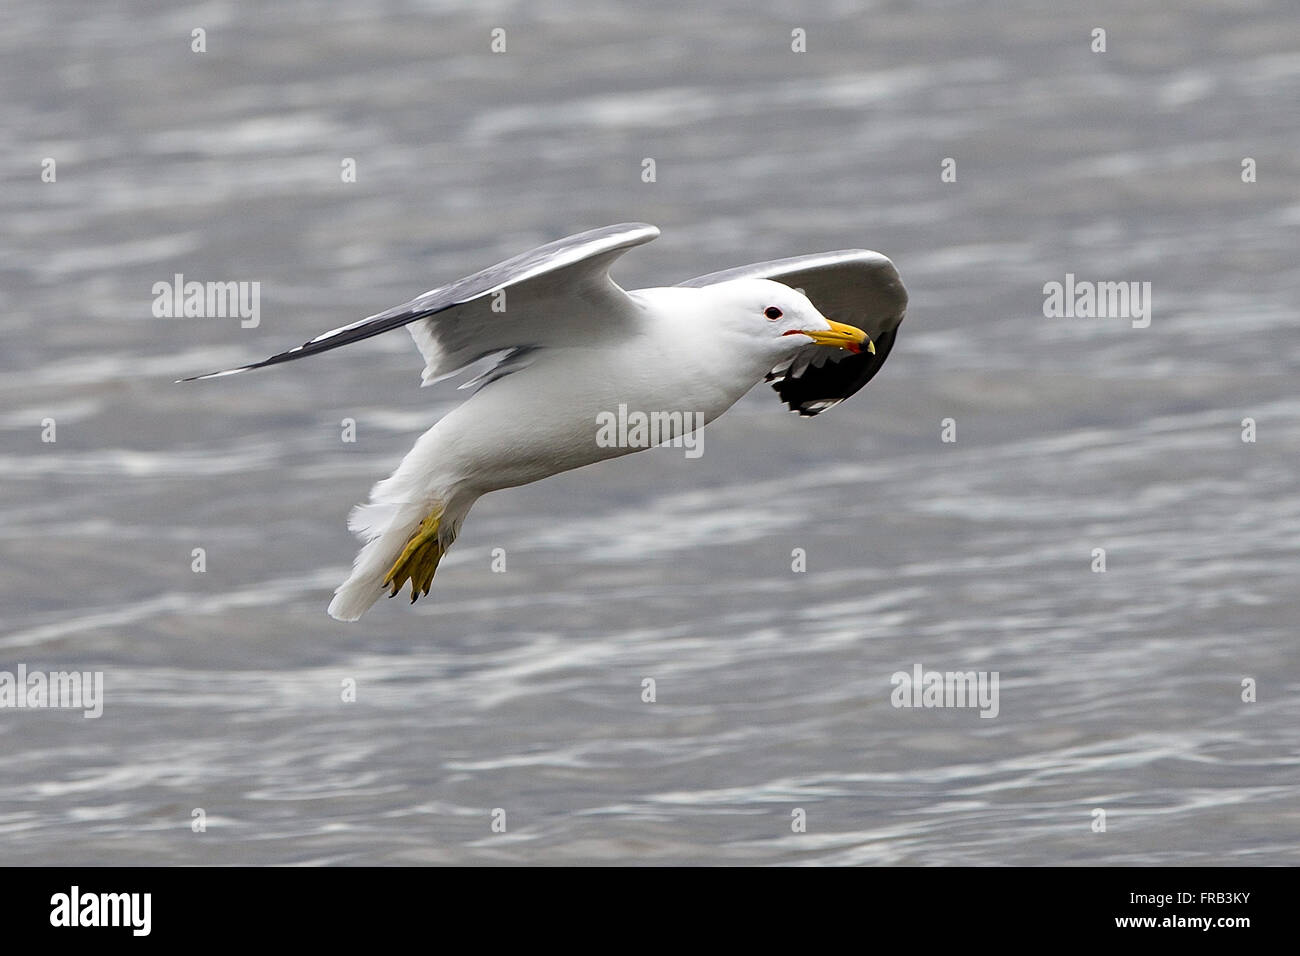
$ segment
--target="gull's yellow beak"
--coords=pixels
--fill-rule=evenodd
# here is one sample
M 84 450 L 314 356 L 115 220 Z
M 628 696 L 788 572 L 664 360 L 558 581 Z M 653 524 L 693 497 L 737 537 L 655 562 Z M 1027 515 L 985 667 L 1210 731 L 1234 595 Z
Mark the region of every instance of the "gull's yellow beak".
M 786 332 L 786 335 L 799 334 L 808 336 L 817 344 L 845 349 L 853 353 L 859 353 L 864 349 L 871 354 L 875 354 L 875 347 L 867 333 L 852 326 L 828 320 L 829 330 L 801 330 Z

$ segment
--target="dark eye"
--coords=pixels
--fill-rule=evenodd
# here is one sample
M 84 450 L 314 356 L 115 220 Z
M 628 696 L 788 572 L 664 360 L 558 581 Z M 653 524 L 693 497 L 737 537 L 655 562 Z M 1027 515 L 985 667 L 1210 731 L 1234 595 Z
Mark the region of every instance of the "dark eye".
M 765 309 L 764 314 L 769 320 L 776 320 L 782 317 L 783 313 L 779 308 L 773 306 Z

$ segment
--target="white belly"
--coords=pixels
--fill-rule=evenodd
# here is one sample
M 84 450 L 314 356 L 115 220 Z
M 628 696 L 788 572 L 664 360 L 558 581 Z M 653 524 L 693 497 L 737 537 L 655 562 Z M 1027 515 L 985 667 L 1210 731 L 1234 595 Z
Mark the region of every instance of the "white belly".
M 756 380 L 711 374 L 703 357 L 680 348 L 680 354 L 654 359 L 633 343 L 627 348 L 564 349 L 542 354 L 533 365 L 491 383 L 440 421 L 427 437 L 436 438 L 441 467 L 453 470 L 458 485 L 481 493 L 524 484 L 564 471 L 645 449 L 717 418 L 749 390 Z

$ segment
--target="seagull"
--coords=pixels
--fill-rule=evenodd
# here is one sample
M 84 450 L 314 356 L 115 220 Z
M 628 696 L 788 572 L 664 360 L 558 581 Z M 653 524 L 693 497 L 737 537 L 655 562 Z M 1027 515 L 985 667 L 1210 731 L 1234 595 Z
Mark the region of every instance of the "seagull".
M 374 485 L 368 502 L 353 509 L 347 526 L 364 542 L 349 576 L 337 589 L 327 611 L 336 620 L 355 621 L 385 593 L 393 598 L 409 583 L 411 602 L 428 593 L 439 562 L 458 536 L 467 513 L 482 495 L 650 447 L 644 440 L 600 440 L 600 423 L 626 410 L 665 417 L 662 438 L 681 440 L 685 431 L 715 420 L 759 382 L 768 381 L 791 411 L 811 418 L 849 398 L 873 378 L 889 355 L 907 305 L 907 294 L 891 260 L 874 251 L 854 249 L 762 262 L 690 279 L 675 286 L 624 291 L 608 276 L 612 264 L 629 249 L 650 242 L 661 233 L 653 224 L 624 223 L 586 231 L 531 250 L 253 364 L 180 381 L 223 377 L 322 353 L 405 325 L 426 362 L 421 384 L 430 385 L 474 367 L 485 369 L 460 387 L 477 390 L 422 435 L 391 476 Z

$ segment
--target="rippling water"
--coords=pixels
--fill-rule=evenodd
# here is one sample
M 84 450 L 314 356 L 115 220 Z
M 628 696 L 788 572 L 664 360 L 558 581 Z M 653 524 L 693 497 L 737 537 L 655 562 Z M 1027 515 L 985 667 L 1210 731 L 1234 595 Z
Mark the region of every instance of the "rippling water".
M 1300 669 L 1297 653 L 1300 221 L 1300 22 L 1283 2 L 1101 4 L 1047 14 L 1031 3 L 716 5 L 355 3 L 322 16 L 311 4 L 98 7 L 57 1 L 0 11 L 0 217 L 0 609 L 0 670 L 103 670 L 105 714 L 0 710 L 0 863 L 1297 863 L 1300 844 Z M 702 459 L 658 449 L 484 499 L 424 603 L 382 603 L 356 626 L 336 625 L 323 611 L 355 552 L 345 513 L 460 396 L 452 383 L 420 391 L 418 357 L 402 332 L 265 374 L 178 387 L 171 379 L 267 355 L 544 240 L 630 218 L 657 222 L 665 236 L 619 265 L 623 285 L 654 285 L 748 261 L 851 246 L 878 248 L 897 262 L 913 301 L 889 365 L 864 393 L 816 421 L 798 421 L 763 387 L 707 431 Z M 180 272 L 188 278 L 261 281 L 261 322 L 154 319 L 151 286 Z M 1000 673 L 1000 713 L 891 707 L 891 673 L 922 667 Z M 1065 277 L 1152 282 L 1153 321 L 1043 318 L 1043 286 Z M 507 30 L 507 53 L 488 52 L 491 28 Z M 1097 25 L 1108 29 L 1108 53 L 1088 50 Z M 339 182 L 343 157 L 357 160 L 358 182 Z M 939 182 L 942 158 L 957 159 L 957 182 Z M 789 52 L 793 28 L 807 30 L 807 54 Z M 207 53 L 190 52 L 192 28 L 207 29 Z M 40 182 L 42 158 L 57 160 L 57 183 Z M 357 420 L 358 441 L 340 442 L 342 418 Z M 507 573 L 488 570 L 494 547 L 507 551 Z M 1257 160 L 1258 182 L 1241 182 L 1242 158 Z M 1246 677 L 1258 680 L 1258 702 L 1241 702 Z

